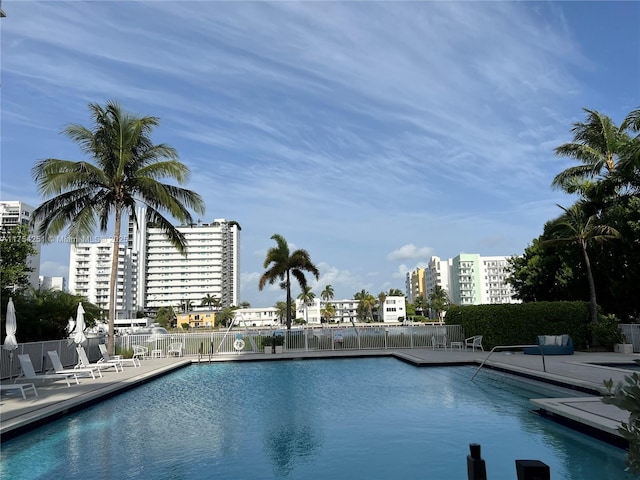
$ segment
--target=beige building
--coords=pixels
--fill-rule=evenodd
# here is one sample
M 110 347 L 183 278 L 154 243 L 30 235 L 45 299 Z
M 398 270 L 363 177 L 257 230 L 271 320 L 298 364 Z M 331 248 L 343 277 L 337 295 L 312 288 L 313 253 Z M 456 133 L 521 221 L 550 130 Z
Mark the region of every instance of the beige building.
M 420 297 L 427 297 L 425 269 L 419 267 L 414 270 L 406 274 L 406 287 L 407 301 L 411 303 Z

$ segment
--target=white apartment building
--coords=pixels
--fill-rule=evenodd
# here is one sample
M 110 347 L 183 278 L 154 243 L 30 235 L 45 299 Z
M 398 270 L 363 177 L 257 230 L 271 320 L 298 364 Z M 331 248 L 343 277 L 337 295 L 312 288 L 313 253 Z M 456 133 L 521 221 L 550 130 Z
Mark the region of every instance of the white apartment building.
M 109 307 L 109 290 L 113 249 L 113 239 L 106 238 L 99 243 L 82 243 L 71 245 L 69 275 L 69 291 L 74 294 L 83 296 L 103 310 L 108 311 Z M 142 307 L 136 287 L 138 274 L 138 253 L 131 250 L 126 243 L 119 243 L 118 268 L 116 284 L 115 313 L 116 318 L 133 318 Z
M 505 303 L 517 303 L 521 302 L 513 297 L 514 293 L 511 287 L 505 280 L 509 277 L 507 256 L 482 256 L 478 254 L 468 254 L 462 253 L 453 258 L 445 259 L 435 256 L 431 257 L 427 266 L 424 271 L 424 282 L 427 301 L 437 285 L 447 291 L 451 304 L 462 305 L 496 304 Z
M 382 306 L 382 318 L 377 320 L 386 323 L 404 321 L 406 318 L 406 298 L 403 296 L 387 296 Z M 380 309 L 378 313 L 380 314 Z
M 328 303 L 334 306 L 335 315 L 331 321 L 336 322 L 349 322 L 358 320 L 358 309 L 359 301 L 351 299 L 325 301 L 316 297 L 313 301 L 304 303 L 298 299 L 295 300 L 296 312 L 295 318 L 303 319 L 310 325 L 317 325 L 322 323 L 322 311 Z M 388 296 L 385 300 L 381 310 L 378 307 L 379 322 L 398 322 L 400 318 L 406 319 L 406 301 L 404 296 Z
M 512 286 L 505 281 L 509 275 L 507 257 L 503 256 L 487 256 L 479 258 L 481 271 L 480 280 L 480 287 L 481 299 L 483 304 L 521 303 L 521 301 L 514 298 L 514 292 Z
M 25 225 L 30 226 L 32 215 L 35 208 L 21 201 L 0 201 L 0 228 L 9 230 L 18 225 Z M 41 243 L 36 236 L 33 236 L 31 242 L 37 253 L 28 257 L 28 265 L 32 270 L 29 275 L 29 282 L 32 287 L 37 289 L 39 286 Z M 33 228 L 30 228 L 29 233 L 33 235 Z
M 449 293 L 450 287 L 449 277 L 452 265 L 452 259 L 441 260 L 439 256 L 432 256 L 429 261 L 427 268 L 425 270 L 425 281 L 426 299 L 428 300 L 430 296 L 434 291 L 436 286 L 441 287 Z
M 520 301 L 514 298 L 512 287 L 505 282 L 508 275 L 508 265 L 506 256 L 490 256 L 484 257 L 477 254 L 466 254 L 462 253 L 451 260 L 449 276 L 450 280 L 450 287 L 449 292 L 451 302 L 458 305 L 499 304 L 504 303 L 520 303 Z
M 67 291 L 66 278 L 59 276 L 39 276 L 39 290 L 57 290 L 65 292 Z
M 241 308 L 234 311 L 234 325 L 242 327 L 276 327 L 280 325 L 280 321 L 278 315 L 278 309 L 274 307 L 265 307 L 263 308 Z
M 235 222 L 222 219 L 215 219 L 210 223 L 200 223 L 193 225 L 176 227 L 184 235 L 186 242 L 186 254 L 182 254 L 172 245 L 161 229 L 152 227 L 146 227 L 145 260 L 145 308 L 154 309 L 171 306 L 175 307 L 190 302 L 193 306 L 200 305 L 203 298 L 209 295 L 220 299 L 223 307 L 239 304 L 239 225 Z

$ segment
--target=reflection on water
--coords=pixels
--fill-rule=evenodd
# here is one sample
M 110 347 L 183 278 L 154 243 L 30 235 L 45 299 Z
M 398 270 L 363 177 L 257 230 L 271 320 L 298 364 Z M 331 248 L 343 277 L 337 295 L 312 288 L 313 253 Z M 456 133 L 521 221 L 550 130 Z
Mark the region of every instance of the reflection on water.
M 286 477 L 294 471 L 295 467 L 306 461 L 321 444 L 317 434 L 309 425 L 299 425 L 294 423 L 292 424 L 277 426 L 265 433 L 264 449 L 272 464 L 274 473 L 276 477 Z

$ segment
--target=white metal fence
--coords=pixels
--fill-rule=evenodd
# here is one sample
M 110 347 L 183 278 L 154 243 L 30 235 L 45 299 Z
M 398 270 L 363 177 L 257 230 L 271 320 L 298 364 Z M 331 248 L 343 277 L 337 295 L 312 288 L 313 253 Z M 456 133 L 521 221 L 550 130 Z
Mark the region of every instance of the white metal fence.
M 0 378 L 5 379 L 10 377 L 14 378 L 20 374 L 20 364 L 17 356 L 20 354 L 29 354 L 36 372 L 44 372 L 52 367 L 47 352 L 53 350 L 57 351 L 64 366 L 74 366 L 78 363 L 77 359 L 76 344 L 66 339 L 41 342 L 23 343 L 18 345 L 18 348 L 10 352 L 0 347 Z M 90 338 L 85 346 L 90 359 L 97 360 L 100 356 L 98 344 L 101 341 L 97 338 Z
M 181 344 L 183 356 L 213 355 L 235 353 L 264 353 L 263 339 L 270 338 L 275 334 L 282 334 L 284 338 L 283 351 L 314 351 L 423 348 L 433 346 L 434 342 L 439 345 L 465 341 L 461 325 L 410 325 L 402 326 L 366 325 L 365 326 L 349 327 L 344 326 L 295 328 L 291 330 L 255 329 L 243 329 L 237 327 L 229 331 L 182 333 L 171 333 L 167 335 L 129 335 L 116 337 L 116 353 L 132 352 L 134 344 L 146 347 L 150 353 L 155 349 L 162 356 L 166 355 L 172 342 Z M 15 378 L 20 372 L 17 354 L 27 353 L 30 355 L 36 371 L 41 372 L 51 368 L 47 354 L 47 350 L 57 350 L 65 367 L 77 364 L 76 345 L 68 339 L 54 341 L 19 344 L 18 349 L 14 350 L 14 360 L 10 362 L 10 352 L 0 348 L 0 378 L 8 378 L 10 373 Z M 103 341 L 97 338 L 91 338 L 85 348 L 91 361 L 95 361 L 101 357 L 98 344 Z
M 625 342 L 633 344 L 633 353 L 640 352 L 640 324 L 619 324 L 619 328 L 623 334 L 625 338 Z
M 375 349 L 431 347 L 434 340 L 448 344 L 465 340 L 461 325 L 417 325 L 411 326 L 309 327 L 275 331 L 267 328 L 262 329 L 256 328 L 246 329 L 236 328 L 227 332 L 180 333 L 163 336 L 145 335 L 130 335 L 116 338 L 118 348 L 124 350 L 132 350 L 134 345 L 143 345 L 150 351 L 156 350 L 165 355 L 171 343 L 180 343 L 185 356 L 224 354 L 242 352 L 264 352 L 263 340 L 281 332 L 284 337 L 283 351 L 327 351 L 341 349 L 356 349 L 360 350 Z M 235 340 L 243 340 L 238 345 Z M 243 344 L 241 349 L 236 348 Z

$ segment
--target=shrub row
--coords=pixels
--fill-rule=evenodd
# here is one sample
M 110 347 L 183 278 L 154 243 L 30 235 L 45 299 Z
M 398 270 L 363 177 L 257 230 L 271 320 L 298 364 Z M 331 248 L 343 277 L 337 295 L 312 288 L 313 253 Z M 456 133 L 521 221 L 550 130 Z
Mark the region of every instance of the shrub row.
M 488 350 L 497 345 L 512 345 L 535 344 L 539 335 L 554 335 L 569 334 L 572 338 L 576 349 L 586 349 L 590 338 L 589 321 L 589 302 L 534 302 L 533 303 L 492 305 L 454 306 L 447 311 L 445 319 L 447 324 L 462 326 L 465 336 L 483 335 L 483 346 Z

